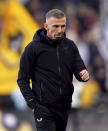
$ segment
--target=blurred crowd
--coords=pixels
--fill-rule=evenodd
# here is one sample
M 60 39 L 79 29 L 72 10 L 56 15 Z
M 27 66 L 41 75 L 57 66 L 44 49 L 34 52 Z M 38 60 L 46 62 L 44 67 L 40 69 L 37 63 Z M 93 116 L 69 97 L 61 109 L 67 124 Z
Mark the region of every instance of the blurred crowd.
M 108 58 L 107 54 L 108 50 L 108 39 L 107 35 L 108 29 L 108 19 L 107 14 L 103 17 L 103 13 L 104 13 L 108 13 L 108 11 L 102 12 L 104 6 L 102 6 L 100 0 L 19 0 L 21 3 L 28 11 L 36 22 L 39 23 L 40 27 L 43 27 L 43 23 L 45 22 L 45 13 L 51 9 L 56 8 L 60 9 L 64 11 L 67 17 L 67 27 L 66 29 L 67 37 L 74 41 L 77 45 L 80 53 L 86 65 L 88 70 L 90 73 L 90 78 L 89 82 L 85 83 L 79 83 L 75 78 L 74 80 L 75 92 L 73 96 L 73 101 L 72 106 L 75 108 L 95 108 L 98 110 L 104 111 L 108 109 Z M 19 92 L 15 92 L 8 97 L 8 99 L 4 99 L 4 96 L 1 96 L 2 99 L 0 101 L 0 106 L 5 105 L 3 108 L 8 107 L 6 108 L 12 107 L 13 109 L 22 110 L 28 110 L 28 109 L 23 99 L 20 93 Z M 6 103 L 6 104 L 3 103 L 3 99 Z

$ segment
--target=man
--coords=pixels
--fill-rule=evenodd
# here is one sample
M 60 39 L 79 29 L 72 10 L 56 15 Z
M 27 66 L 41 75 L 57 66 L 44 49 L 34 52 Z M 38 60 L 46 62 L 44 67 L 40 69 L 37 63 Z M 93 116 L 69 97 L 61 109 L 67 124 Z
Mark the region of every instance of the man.
M 73 73 L 79 81 L 83 81 L 84 82 L 88 80 L 89 78 L 89 74 L 80 56 L 77 48 L 73 41 L 69 40 L 65 35 L 66 22 L 66 18 L 65 14 L 61 11 L 57 9 L 54 9 L 49 11 L 46 15 L 46 22 L 43 29 L 38 30 L 34 36 L 33 40 L 30 44 L 29 43 L 25 49 L 24 53 L 22 55 L 20 62 L 20 68 L 18 76 L 18 81 L 17 81 L 21 91 L 29 107 L 33 110 L 36 123 L 37 131 L 65 131 L 66 129 L 67 120 L 70 108 L 71 108 L 72 96 L 74 89 L 73 84 L 72 86 Z M 32 82 L 32 90 L 30 87 L 30 79 Z

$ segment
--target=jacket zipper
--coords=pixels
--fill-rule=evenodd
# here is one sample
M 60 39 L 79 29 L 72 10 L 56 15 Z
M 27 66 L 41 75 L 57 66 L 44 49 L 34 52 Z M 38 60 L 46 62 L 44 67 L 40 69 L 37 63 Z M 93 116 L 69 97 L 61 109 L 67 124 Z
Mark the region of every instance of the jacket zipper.
M 58 65 L 59 76 L 61 76 L 61 73 L 60 62 L 59 49 L 59 44 L 57 47 L 57 53 Z M 60 86 L 59 90 L 61 96 L 62 91 L 61 87 Z M 61 81 L 60 80 L 60 84 L 61 86 Z

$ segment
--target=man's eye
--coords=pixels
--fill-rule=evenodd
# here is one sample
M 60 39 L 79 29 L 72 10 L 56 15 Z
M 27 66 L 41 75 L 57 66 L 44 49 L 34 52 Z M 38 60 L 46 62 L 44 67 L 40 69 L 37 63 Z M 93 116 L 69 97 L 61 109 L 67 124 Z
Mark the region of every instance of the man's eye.
M 54 27 L 58 28 L 59 26 L 58 25 L 54 25 Z
M 65 28 L 65 25 L 60 26 L 58 25 L 54 25 L 53 27 L 57 28 L 62 27 L 60 28 Z
M 64 25 L 62 26 L 60 27 L 63 28 L 66 26 Z

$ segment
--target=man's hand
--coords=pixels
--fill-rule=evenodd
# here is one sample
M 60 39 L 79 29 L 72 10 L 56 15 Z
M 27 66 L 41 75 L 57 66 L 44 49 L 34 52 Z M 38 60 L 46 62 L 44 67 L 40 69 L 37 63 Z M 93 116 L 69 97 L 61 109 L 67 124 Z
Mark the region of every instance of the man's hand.
M 79 73 L 81 78 L 82 78 L 83 81 L 85 81 L 89 80 L 89 74 L 87 70 L 85 70 L 87 69 L 83 70 Z

